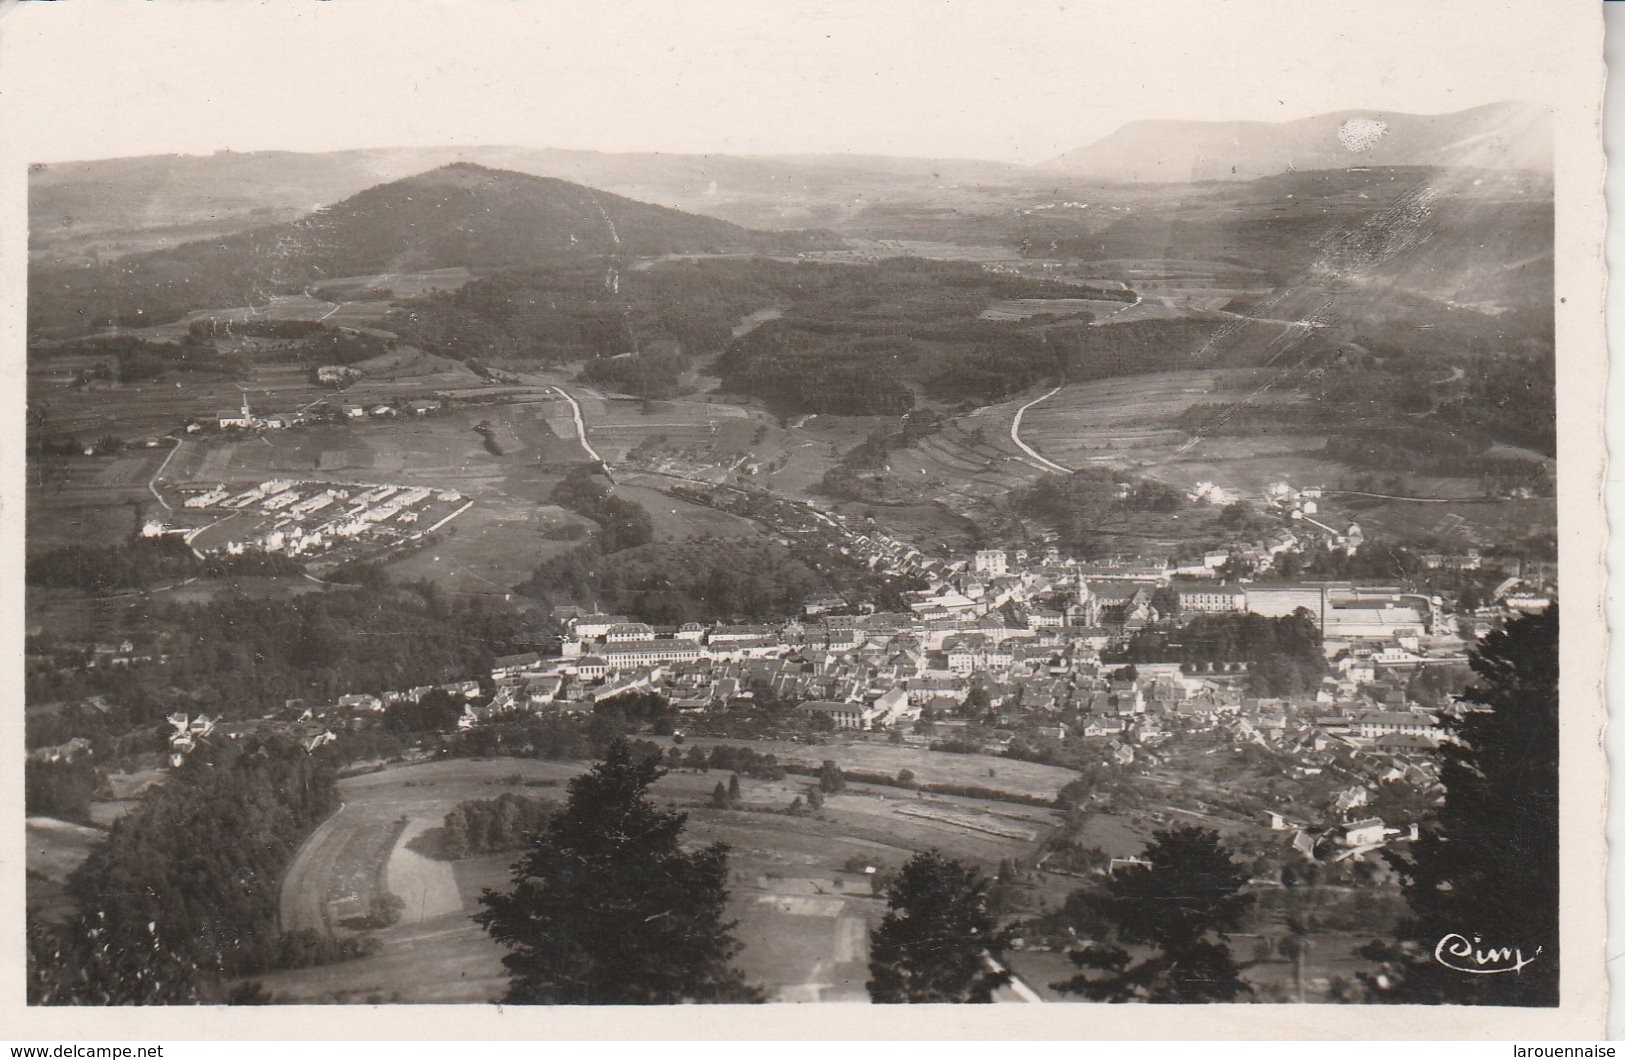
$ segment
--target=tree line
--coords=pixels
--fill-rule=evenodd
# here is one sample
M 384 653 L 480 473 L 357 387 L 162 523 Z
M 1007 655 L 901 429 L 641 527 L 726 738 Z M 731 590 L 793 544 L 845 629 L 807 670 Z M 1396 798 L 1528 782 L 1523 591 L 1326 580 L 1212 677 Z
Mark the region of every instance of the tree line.
M 592 604 L 653 625 L 715 620 L 764 621 L 799 612 L 806 598 L 827 587 L 826 579 L 788 547 L 770 541 L 715 538 L 641 545 L 604 557 L 589 549 L 579 549 L 543 563 L 515 590 L 538 601 Z
M 1197 665 L 1246 662 L 1250 693 L 1261 696 L 1291 696 L 1316 692 L 1327 669 L 1320 630 L 1314 617 L 1301 608 L 1291 615 L 1271 617 L 1254 614 L 1197 614 L 1177 630 L 1147 629 L 1134 632 L 1123 651 L 1102 656 L 1104 662 L 1124 664 L 1174 662 Z
M 506 792 L 492 799 L 463 801 L 447 813 L 444 819 L 441 849 L 446 857 L 454 859 L 521 849 L 531 837 L 544 829 L 557 809 L 554 800 Z
M 603 553 L 614 553 L 651 542 L 654 537 L 653 522 L 648 512 L 638 503 L 617 496 L 595 468 L 583 465 L 572 469 L 550 492 L 549 500 L 597 523 L 599 528 L 592 539 L 596 550 Z
M 338 806 L 332 763 L 323 754 L 309 754 L 295 741 L 272 737 L 251 739 L 239 747 L 216 742 L 200 747 L 115 826 L 69 879 L 68 888 L 78 913 L 59 931 L 35 924 L 30 934 L 28 980 L 31 1004 L 177 1004 L 228 1000 L 224 981 L 313 960 L 333 960 L 357 955 L 357 949 L 277 931 L 280 875 L 309 831 Z
M 67 545 L 29 557 L 25 565 L 25 583 L 36 587 L 77 589 L 83 592 L 104 594 L 197 577 L 262 576 L 296 575 L 303 571 L 303 565 L 291 557 L 272 553 L 248 552 L 235 556 L 199 556 L 177 536 L 169 535 L 153 538 L 135 538 L 123 544 L 107 546 Z
M 145 628 L 163 629 L 157 646 L 165 661 L 133 666 L 68 671 L 29 669 L 27 690 L 31 703 L 105 695 L 128 728 L 154 724 L 176 709 L 200 709 L 235 717 L 260 715 L 293 699 L 329 704 L 345 693 L 394 691 L 488 674 L 493 657 L 528 650 L 557 628 L 484 597 L 450 596 L 428 582 L 403 586 L 361 586 L 266 599 L 227 588 L 215 598 L 195 603 L 172 603 L 159 596 L 145 602 L 137 620 Z

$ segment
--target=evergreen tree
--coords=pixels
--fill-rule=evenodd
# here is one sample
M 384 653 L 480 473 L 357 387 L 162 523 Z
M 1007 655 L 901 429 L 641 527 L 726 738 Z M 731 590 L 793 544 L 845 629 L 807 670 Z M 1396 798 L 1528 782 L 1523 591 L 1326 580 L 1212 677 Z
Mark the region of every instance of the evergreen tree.
M 993 991 L 1009 980 L 1008 972 L 990 970 L 987 960 L 1000 958 L 1008 942 L 988 907 L 989 881 L 973 867 L 932 850 L 915 855 L 902 869 L 887 890 L 888 914 L 870 936 L 870 979 L 867 985 L 872 1000 L 878 1003 L 934 1003 L 991 1002 Z
M 648 796 L 648 788 L 663 772 L 657 757 L 636 755 L 624 740 L 616 740 L 593 770 L 570 781 L 568 802 L 515 865 L 511 892 L 485 891 L 475 920 L 509 951 L 502 960 L 511 977 L 504 1001 L 515 1004 L 654 1004 L 761 1001 L 761 996 L 729 963 L 741 947 L 732 934 L 734 923 L 723 919 L 727 896 L 727 847 L 720 843 L 686 853 L 679 844 L 687 814 L 659 811 Z
M 844 776 L 838 765 L 832 760 L 824 760 L 819 773 L 819 789 L 826 794 L 837 793 L 844 789 L 845 783 Z
M 727 797 L 730 804 L 738 801 L 741 796 L 741 789 L 738 773 L 733 773 L 730 778 L 727 789 Z
M 1112 877 L 1103 896 L 1078 892 L 1067 905 L 1076 913 L 1092 917 L 1103 938 L 1073 952 L 1070 959 L 1083 971 L 1071 979 L 1054 985 L 1056 990 L 1083 995 L 1094 1001 L 1182 1003 L 1232 1001 L 1249 991 L 1221 933 L 1237 924 L 1253 899 L 1239 893 L 1248 878 L 1245 869 L 1235 863 L 1215 832 L 1191 825 L 1155 832 L 1143 855 L 1150 865 L 1130 865 Z M 1136 961 L 1128 946 L 1149 948 L 1150 953 Z
M 728 790 L 720 780 L 715 786 L 711 794 L 711 804 L 713 808 L 720 809 L 725 809 L 730 806 Z
M 1380 973 L 1363 975 L 1374 999 L 1394 1002 L 1540 1006 L 1558 1005 L 1559 860 L 1558 855 L 1558 612 L 1555 606 L 1542 615 L 1523 617 L 1486 636 L 1470 661 L 1477 678 L 1462 697 L 1467 710 L 1447 724 L 1455 740 L 1440 749 L 1440 780 L 1445 790 L 1444 803 L 1407 855 L 1393 854 L 1412 916 L 1398 927 L 1396 940 L 1372 942 L 1362 953 L 1383 963 Z M 1453 935 L 1479 950 L 1511 948 L 1532 962 L 1518 971 L 1501 974 L 1467 974 L 1447 966 L 1474 962 L 1435 953 Z
M 104 918 L 80 918 L 58 929 L 34 922 L 27 926 L 26 957 L 27 1002 L 31 1005 L 173 1005 L 206 1003 L 213 980 L 209 966 L 199 961 L 194 947 L 166 939 L 153 925 L 144 944 L 133 944 L 115 936 Z

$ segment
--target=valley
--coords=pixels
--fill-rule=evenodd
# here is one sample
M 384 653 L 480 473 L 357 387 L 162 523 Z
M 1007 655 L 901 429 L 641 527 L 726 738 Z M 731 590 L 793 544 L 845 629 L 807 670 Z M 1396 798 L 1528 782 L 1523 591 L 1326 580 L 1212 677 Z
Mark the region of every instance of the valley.
M 1236 922 L 1248 989 L 1264 1000 L 1343 1001 L 1358 995 L 1364 942 L 1394 929 L 1405 907 L 1393 859 L 1437 809 L 1440 743 L 1486 635 L 1541 616 L 1557 598 L 1551 172 L 1512 148 L 1542 129 L 1538 114 L 1503 104 L 1448 116 L 1392 116 L 1380 150 L 1348 158 L 1346 113 L 1295 123 L 1142 123 L 1041 166 L 855 156 L 723 157 L 492 147 L 170 157 L 46 165 L 31 174 L 25 641 L 31 918 L 60 927 L 85 911 L 87 874 L 117 881 L 123 843 L 164 851 L 127 862 L 183 891 L 235 859 L 252 864 L 214 936 L 239 938 L 201 994 L 302 1003 L 491 1003 L 503 997 L 502 949 L 472 919 L 485 889 L 508 887 L 518 846 L 461 849 L 450 818 L 485 799 L 504 828 L 538 798 L 550 821 L 592 763 L 623 753 L 663 763 L 649 805 L 686 812 L 685 851 L 722 841 L 739 969 L 773 1001 L 861 1001 L 893 874 L 928 847 L 983 874 L 1012 938 L 1002 1004 L 1061 1000 L 1087 907 L 1180 823 L 1211 831 L 1252 911 Z M 193 864 L 182 832 L 140 827 L 208 791 L 209 815 L 294 806 L 263 830 L 279 840 Z M 142 885 L 99 892 L 135 926 L 161 920 Z M 1323 904 L 1313 949 L 1292 938 L 1306 893 Z M 187 891 L 186 925 L 214 924 L 208 898 Z

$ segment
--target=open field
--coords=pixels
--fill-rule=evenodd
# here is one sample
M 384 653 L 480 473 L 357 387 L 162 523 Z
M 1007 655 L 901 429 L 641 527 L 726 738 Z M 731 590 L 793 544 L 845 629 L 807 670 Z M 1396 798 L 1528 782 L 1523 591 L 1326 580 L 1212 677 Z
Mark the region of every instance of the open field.
M 170 459 L 172 443 L 163 439 L 151 448 L 139 446 L 112 456 L 48 456 L 30 461 L 27 510 L 30 551 L 72 541 L 115 544 L 151 516 L 169 516 L 148 487 L 149 480 L 168 457 L 159 486 L 166 488 L 255 482 L 289 472 L 302 472 L 301 477 L 339 476 L 358 471 L 399 472 L 407 463 L 390 440 L 373 447 L 367 441 L 384 437 L 361 428 L 337 427 L 243 435 L 211 434 L 189 438 Z M 162 389 L 150 386 L 113 391 L 61 389 L 29 399 L 43 401 L 52 435 L 70 435 L 88 444 L 106 434 L 132 441 L 177 431 L 187 415 L 218 407 L 235 407 L 242 394 L 234 387 L 206 386 L 207 399 L 190 390 Z M 276 407 L 294 408 L 331 394 L 308 386 L 301 377 L 279 385 Z M 264 385 L 249 393 L 256 409 L 273 407 Z M 462 441 L 477 450 L 480 439 L 470 432 Z M 450 460 L 422 462 L 444 467 Z
M 1523 500 L 1453 500 L 1442 503 L 1371 500 L 1353 497 L 1331 496 L 1324 510 L 1348 514 L 1370 533 L 1405 539 L 1431 537 L 1465 546 L 1500 548 L 1516 545 L 1531 537 L 1554 532 L 1557 522 L 1556 501 L 1550 498 Z
M 128 334 L 155 341 L 176 341 L 185 336 L 192 322 L 203 320 L 225 323 L 260 320 L 320 321 L 337 326 L 364 326 L 380 323 L 391 309 L 392 300 L 418 297 L 431 291 L 457 289 L 473 277 L 466 268 L 456 267 L 413 272 L 392 273 L 334 278 L 318 286 L 324 294 L 338 296 L 336 302 L 312 293 L 273 295 L 263 305 L 220 307 L 198 310 L 170 323 L 151 327 L 116 329 L 116 333 Z M 378 298 L 374 292 L 387 289 L 389 297 Z
M 123 440 L 178 431 L 189 417 L 207 419 L 221 408 L 236 408 L 245 395 L 257 413 L 287 412 L 323 399 L 371 403 L 417 397 L 460 387 L 479 394 L 487 384 L 462 363 L 405 346 L 358 365 L 367 375 L 342 391 L 310 382 L 308 365 L 283 361 L 253 364 L 241 378 L 218 372 L 187 372 L 154 381 L 123 384 L 105 382 L 83 387 L 76 384 L 74 373 L 104 359 L 37 354 L 31 357 L 27 368 L 29 405 L 43 415 L 44 429 L 54 436 L 71 435 L 88 442 L 109 431 Z
M 451 267 L 413 272 L 395 272 L 343 277 L 325 281 L 318 287 L 322 293 L 342 298 L 360 291 L 375 289 L 388 289 L 395 299 L 415 298 L 436 290 L 456 290 L 474 277 L 465 267 Z
M 26 821 L 26 905 L 31 921 L 60 922 L 72 916 L 74 907 L 67 895 L 65 886 L 69 876 L 89 855 L 92 847 L 106 837 L 102 830 L 48 817 L 28 817 Z
M 344 398 L 366 404 L 400 397 L 400 385 L 410 386 L 414 393 L 447 391 L 453 388 L 475 386 L 481 379 L 461 362 L 428 353 L 414 346 L 402 345 L 385 353 L 355 363 L 353 367 L 364 373 L 363 377 L 347 386 L 343 393 Z
M 995 301 L 980 313 L 980 318 L 988 320 L 1009 321 L 1026 320 L 1034 317 L 1048 315 L 1059 317 L 1073 316 L 1088 312 L 1098 320 L 1124 309 L 1132 303 L 1101 299 L 1071 298 L 1017 298 Z
M 711 393 L 647 402 L 619 397 L 546 373 L 530 372 L 523 377 L 540 385 L 564 384 L 580 403 L 590 445 L 615 467 L 618 480 L 634 483 L 657 481 L 638 478 L 638 470 L 719 484 L 734 475 L 792 498 L 828 500 L 816 494 L 816 487 L 832 464 L 877 427 L 895 428 L 895 420 L 876 417 L 804 416 L 787 422 L 740 397 L 738 404 Z M 563 415 L 548 421 L 563 438 L 573 438 L 574 427 L 566 408 L 558 407 Z
M 551 531 L 583 520 L 544 502 L 562 472 L 540 467 L 543 456 L 579 460 L 579 447 L 553 433 L 546 420 L 555 401 L 460 408 L 430 417 L 370 418 L 355 422 L 246 437 L 213 436 L 202 442 L 189 442 L 165 474 L 165 482 L 178 486 L 244 485 L 279 477 L 313 481 L 423 485 L 458 491 L 475 504 L 436 534 L 433 541 L 387 564 L 399 578 L 427 578 L 455 591 L 505 594 L 541 561 L 571 546 L 546 536 Z M 515 451 L 493 455 L 475 427 L 484 422 L 514 438 Z M 199 548 L 215 537 L 237 533 L 227 524 L 200 534 Z M 231 518 L 240 521 L 254 516 L 240 514 Z
M 89 855 L 91 848 L 105 837 L 106 833 L 99 829 L 50 817 L 31 816 L 26 819 L 26 866 L 28 871 L 61 882 Z
M 816 768 L 826 759 L 834 760 L 844 769 L 868 773 L 895 775 L 902 769 L 910 769 L 920 784 L 963 784 L 1004 791 L 1026 797 L 1052 798 L 1077 775 L 1065 768 L 992 756 L 952 754 L 912 746 L 891 744 L 858 738 L 833 737 L 818 745 L 696 737 L 688 742 L 701 746 L 721 745 L 747 747 L 762 753 L 775 753 L 781 764 L 796 763 Z
M 62 492 L 29 490 L 25 516 L 25 552 L 32 554 L 72 543 L 92 546 L 117 544 L 128 539 L 146 519 L 162 513 L 162 508 L 143 485 L 135 488 L 112 490 L 88 489 Z
M 933 796 L 857 783 L 829 799 L 817 817 L 791 817 L 781 812 L 810 782 L 801 776 L 774 783 L 743 778 L 740 808 L 721 812 L 707 806 L 710 791 L 722 774 L 676 771 L 656 784 L 656 800 L 690 810 L 687 839 L 696 845 L 720 840 L 732 846 L 731 914 L 740 920 L 741 968 L 780 1000 L 861 1000 L 865 995 L 867 932 L 885 911 L 864 875 L 845 871 L 849 860 L 895 868 L 918 850 L 931 846 L 987 864 L 1030 851 L 1035 837 L 1057 820 L 1054 811 L 1014 804 Z M 351 930 L 336 922 L 331 900 L 366 891 L 370 881 L 382 880 L 408 903 L 400 924 L 373 933 L 383 945 L 378 955 L 342 964 L 264 976 L 265 985 L 281 1000 L 490 1001 L 502 991 L 501 951 L 468 920 L 482 887 L 505 886 L 510 855 L 436 862 L 425 839 L 457 802 L 511 791 L 563 799 L 559 786 L 524 786 L 528 782 L 557 785 L 584 767 L 580 764 L 501 759 L 448 761 L 393 768 L 340 781 L 343 807 L 305 843 L 288 873 L 282 895 L 282 926 L 341 932 Z M 922 777 L 965 778 L 987 769 L 975 756 L 938 755 L 906 748 L 827 748 L 853 768 L 885 769 L 912 762 Z M 998 779 L 1007 789 L 1039 792 L 1068 772 L 995 759 L 1006 772 Z M 775 744 L 786 757 L 827 750 Z
M 1214 434 L 1195 437 L 1177 423 L 1191 406 L 1227 407 L 1244 401 L 1251 409 L 1293 405 L 1302 400 L 1291 393 L 1265 389 L 1270 374 L 1256 369 L 1210 369 L 1142 374 L 1066 386 L 1033 405 L 1037 392 L 971 411 L 915 445 L 890 455 L 887 483 L 900 500 L 931 501 L 973 519 L 986 518 L 1009 492 L 1051 472 L 1014 446 L 1009 434 L 1015 413 L 1026 405 L 1019 437 L 1045 458 L 1069 469 L 1099 466 L 1119 469 L 1187 489 L 1208 481 L 1246 497 L 1259 498 L 1266 486 L 1279 481 L 1332 488 L 1362 471 L 1322 456 L 1328 434 L 1293 434 L 1262 431 L 1246 436 Z M 1553 525 L 1551 501 L 1485 500 L 1477 479 L 1407 476 L 1412 489 L 1428 497 L 1453 498 L 1450 505 L 1330 496 L 1321 506 L 1325 519 L 1360 522 L 1365 531 L 1412 538 L 1418 533 L 1454 533 L 1467 543 L 1507 544 L 1536 527 Z M 1436 525 L 1448 512 L 1460 517 L 1455 529 Z M 1179 541 L 1181 528 L 1169 524 L 1170 541 Z M 879 505 L 890 520 L 894 508 Z
M 1074 469 L 1092 463 L 1163 465 L 1175 457 L 1190 435 L 1171 424 L 1190 407 L 1247 400 L 1264 381 L 1257 372 L 1197 370 L 1151 373 L 1065 386 L 1051 398 L 1029 409 L 1022 420 L 1022 438 L 1046 457 Z M 1251 404 L 1282 401 L 1273 395 L 1251 396 Z
M 581 524 L 585 521 L 554 506 L 541 506 L 507 497 L 482 500 L 441 531 L 431 542 L 385 564 L 385 568 L 396 581 L 428 580 L 454 592 L 485 595 L 507 595 L 514 585 L 526 579 L 536 566 L 577 546 L 575 542 L 548 539 L 548 531 L 567 524 Z
M 273 478 L 340 483 L 387 483 L 457 490 L 476 503 L 438 534 L 433 544 L 390 561 L 397 576 L 427 578 L 459 592 L 506 593 L 539 563 L 571 546 L 552 533 L 581 520 L 545 503 L 562 474 L 585 459 L 567 402 L 535 385 L 506 403 L 457 407 L 426 417 L 374 417 L 284 431 L 243 434 L 208 433 L 186 439 L 172 457 L 169 443 L 107 457 L 58 457 L 38 462 L 28 508 L 29 548 L 36 551 L 72 541 L 113 544 L 126 540 L 147 518 L 160 517 L 174 525 L 206 529 L 195 544 L 204 549 L 254 533 L 259 516 L 182 509 L 176 491 L 226 486 L 243 487 Z M 704 448 L 684 455 L 697 462 L 738 464 L 760 432 L 792 437 L 765 415 L 704 401 L 660 403 L 646 416 L 641 403 L 616 400 L 583 388 L 579 391 L 590 423 L 604 430 L 595 443 L 622 455 L 654 432 L 695 439 Z M 745 520 L 671 498 L 647 486 L 629 485 L 626 493 L 651 511 L 659 540 L 678 540 L 700 536 L 754 536 L 759 530 Z M 149 415 L 178 414 L 193 399 L 148 387 Z M 267 372 L 283 382 L 288 399 L 324 397 L 297 377 Z M 165 511 L 147 482 L 167 457 L 159 485 L 175 510 Z M 59 388 L 73 406 L 86 407 L 90 392 Z M 263 409 L 262 393 L 250 390 L 250 400 Z M 221 393 L 212 405 L 236 404 Z M 53 407 L 54 419 L 69 411 Z M 808 474 L 822 476 L 823 463 Z
M 878 427 L 893 429 L 894 421 L 876 417 L 816 415 L 797 419 L 786 430 L 775 418 L 757 450 L 760 454 L 760 462 L 768 468 L 762 475 L 762 485 L 786 495 L 827 504 L 828 500 L 817 493 L 817 487 L 826 472 L 850 449 L 864 441 L 870 432 Z
M 755 524 L 746 519 L 671 496 L 651 486 L 624 484 L 616 486 L 616 496 L 641 504 L 650 513 L 657 541 L 677 541 L 695 538 L 726 538 L 759 537 L 761 532 Z

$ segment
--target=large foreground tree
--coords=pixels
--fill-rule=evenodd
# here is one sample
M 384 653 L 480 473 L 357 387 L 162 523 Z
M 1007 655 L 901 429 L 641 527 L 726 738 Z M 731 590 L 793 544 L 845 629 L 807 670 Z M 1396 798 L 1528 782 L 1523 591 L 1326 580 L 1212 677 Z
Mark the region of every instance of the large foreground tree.
M 991 960 L 1001 956 L 1008 943 L 988 907 L 989 880 L 973 867 L 932 850 L 913 856 L 887 890 L 888 914 L 870 936 L 870 980 L 867 985 L 872 1000 L 878 1003 L 990 1003 L 994 991 L 1010 979 L 1007 972 L 992 970 Z
M 1253 900 L 1240 892 L 1248 877 L 1245 869 L 1234 862 L 1215 831 L 1187 825 L 1155 832 L 1143 855 L 1147 865 L 1131 865 L 1114 874 L 1102 894 L 1077 892 L 1068 904 L 1082 928 L 1097 938 L 1069 955 L 1081 973 L 1053 987 L 1097 1001 L 1183 1003 L 1232 1001 L 1249 992 L 1222 933 L 1235 927 Z
M 730 963 L 740 948 L 725 917 L 728 848 L 719 843 L 688 852 L 679 845 L 687 815 L 658 810 L 648 796 L 648 787 L 663 773 L 656 758 L 637 756 L 623 739 L 610 744 L 604 760 L 570 783 L 568 803 L 514 866 L 512 891 L 486 891 L 475 919 L 509 951 L 502 960 L 511 977 L 504 1001 L 515 1004 L 654 1004 L 761 1001 L 762 997 Z
M 1558 764 L 1559 760 L 1558 683 L 1559 619 L 1556 606 L 1543 614 L 1519 618 L 1485 637 L 1470 662 L 1477 679 L 1463 695 L 1464 712 L 1448 723 L 1454 740 L 1439 751 L 1444 802 L 1408 855 L 1394 855 L 1412 916 L 1399 926 L 1395 940 L 1375 942 L 1363 951 L 1383 964 L 1381 972 L 1364 976 L 1374 999 L 1398 1002 L 1546 1006 L 1558 1004 Z M 1497 955 L 1480 964 L 1480 955 L 1511 950 L 1514 956 Z M 1530 963 L 1515 971 L 1519 955 Z

